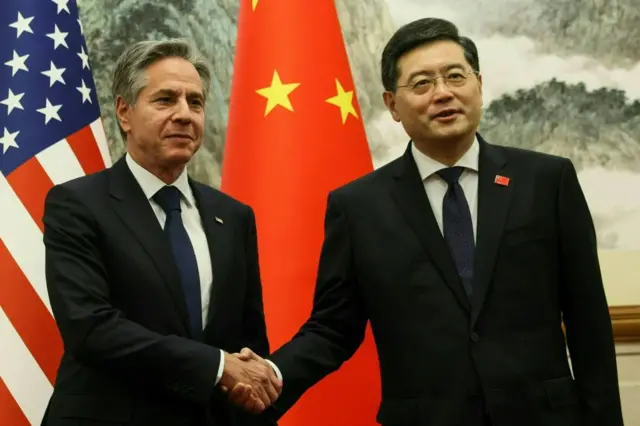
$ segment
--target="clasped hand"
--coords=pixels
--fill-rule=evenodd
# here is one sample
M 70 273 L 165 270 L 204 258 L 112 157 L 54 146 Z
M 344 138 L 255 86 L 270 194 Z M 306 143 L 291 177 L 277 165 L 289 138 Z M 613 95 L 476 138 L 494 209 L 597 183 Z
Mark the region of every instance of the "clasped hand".
M 253 413 L 259 414 L 274 403 L 280 395 L 282 388 L 282 383 L 277 377 L 271 365 L 248 348 L 243 348 L 240 353 L 230 354 L 225 353 L 224 371 L 220 383 L 222 391 L 228 393 L 229 401 Z

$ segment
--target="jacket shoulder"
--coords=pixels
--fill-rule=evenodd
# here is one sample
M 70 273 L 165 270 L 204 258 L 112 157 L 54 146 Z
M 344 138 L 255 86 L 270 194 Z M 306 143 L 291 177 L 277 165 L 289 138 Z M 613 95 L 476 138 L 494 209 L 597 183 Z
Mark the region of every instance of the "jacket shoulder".
M 368 193 L 371 191 L 377 191 L 386 186 L 391 182 L 393 177 L 397 174 L 402 166 L 403 157 L 399 157 L 380 167 L 364 175 L 338 187 L 330 192 L 341 195 L 355 195 L 361 193 Z
M 71 191 L 84 199 L 86 197 L 92 197 L 102 192 L 102 190 L 107 191 L 108 185 L 108 181 L 107 177 L 109 168 L 87 175 L 68 180 L 68 181 L 54 185 L 49 191 L 49 193 L 56 192 L 57 190 L 64 189 Z
M 564 164 L 571 161 L 569 158 L 547 153 L 514 147 L 506 146 L 490 145 L 495 149 L 502 150 L 507 158 L 516 161 L 534 161 L 538 163 L 557 164 Z
M 243 213 L 246 214 L 250 212 L 253 214 L 253 209 L 247 204 L 220 190 L 200 182 L 192 181 L 194 185 L 202 197 L 220 206 L 233 212 Z

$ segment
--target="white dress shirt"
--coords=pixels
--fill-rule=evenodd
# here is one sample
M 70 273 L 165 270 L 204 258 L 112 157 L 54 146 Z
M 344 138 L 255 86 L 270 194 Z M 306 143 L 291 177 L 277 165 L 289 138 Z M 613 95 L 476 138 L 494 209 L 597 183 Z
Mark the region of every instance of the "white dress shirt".
M 206 324 L 209 308 L 211 290 L 213 278 L 212 267 L 208 243 L 199 212 L 196 205 L 193 193 L 188 181 L 187 169 L 171 184 L 181 192 L 181 215 L 185 228 L 194 250 L 199 273 L 201 294 L 202 320 L 203 330 Z M 166 219 L 166 215 L 163 209 L 151 198 L 167 184 L 145 169 L 133 160 L 130 155 L 126 155 L 125 161 L 136 180 L 140 186 L 151 206 L 163 230 Z M 221 379 L 224 368 L 224 354 L 221 349 L 221 357 L 215 385 Z
M 443 200 L 449 185 L 435 172 L 449 167 L 427 156 L 418 150 L 413 142 L 411 148 L 411 152 L 415 161 L 425 189 L 426 193 L 439 228 L 443 233 Z M 460 177 L 459 181 L 468 204 L 470 210 L 475 240 L 477 233 L 477 205 L 478 183 L 479 155 L 479 144 L 476 138 L 465 154 L 458 160 L 454 166 L 459 166 L 465 168 Z
M 181 192 L 181 216 L 189 238 L 193 247 L 199 272 L 200 282 L 203 330 L 206 324 L 209 308 L 211 289 L 213 278 L 212 267 L 208 243 L 200 215 L 196 205 L 193 193 L 188 181 L 187 168 L 172 184 Z M 167 184 L 145 169 L 133 160 L 130 155 L 126 155 L 125 160 L 134 177 L 139 184 L 151 206 L 163 230 L 167 216 L 163 209 L 151 198 Z M 220 361 L 215 386 L 221 380 L 224 369 L 224 351 L 220 350 Z M 269 360 L 265 360 L 272 366 L 279 380 L 283 379 L 278 367 Z

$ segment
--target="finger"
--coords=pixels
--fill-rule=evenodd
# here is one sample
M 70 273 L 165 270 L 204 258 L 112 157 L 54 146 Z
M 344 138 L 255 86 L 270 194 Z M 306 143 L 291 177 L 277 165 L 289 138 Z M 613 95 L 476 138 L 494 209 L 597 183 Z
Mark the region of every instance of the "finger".
M 270 379 L 271 383 L 279 395 L 282 391 L 282 389 L 283 385 L 282 380 L 278 379 L 277 375 L 273 371 L 270 375 Z
M 268 384 L 266 384 L 264 389 L 267 394 L 269 398 L 269 406 L 276 402 L 279 396 L 279 391 L 275 388 L 271 382 L 268 382 Z
M 254 395 L 256 395 L 262 403 L 264 406 L 263 410 L 271 405 L 271 399 L 265 388 L 265 386 L 261 385 L 257 385 L 254 389 Z
M 241 398 L 239 398 L 239 400 L 242 405 L 246 405 L 252 399 L 253 389 L 252 387 L 247 385 L 246 387 L 245 385 L 244 391 Z
M 235 400 L 241 395 L 242 395 L 245 390 L 247 386 L 248 385 L 246 385 L 242 383 L 236 383 L 231 390 L 228 395 L 229 399 L 231 399 Z M 223 388 L 225 388 L 224 385 Z M 228 387 L 227 390 L 228 392 Z
M 249 411 L 255 414 L 259 414 L 264 411 L 266 407 L 261 399 L 253 393 L 252 393 L 249 399 L 248 404 L 246 407 Z
M 237 404 L 244 409 L 249 412 L 254 412 L 255 398 L 251 392 L 243 399 L 245 400 L 241 403 L 243 404 Z
M 229 395 L 229 400 L 235 404 L 243 406 L 250 400 L 252 392 L 252 387 L 248 385 L 241 383 L 237 383 L 234 387 Z

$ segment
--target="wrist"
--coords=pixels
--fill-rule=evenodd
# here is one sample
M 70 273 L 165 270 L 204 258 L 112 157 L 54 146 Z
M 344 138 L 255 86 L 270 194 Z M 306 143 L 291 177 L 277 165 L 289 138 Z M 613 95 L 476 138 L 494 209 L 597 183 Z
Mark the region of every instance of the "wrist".
M 224 366 L 222 370 L 222 373 L 218 382 L 219 385 L 229 388 L 232 378 L 230 372 L 234 361 L 233 356 L 226 352 L 223 352 L 222 362 Z

